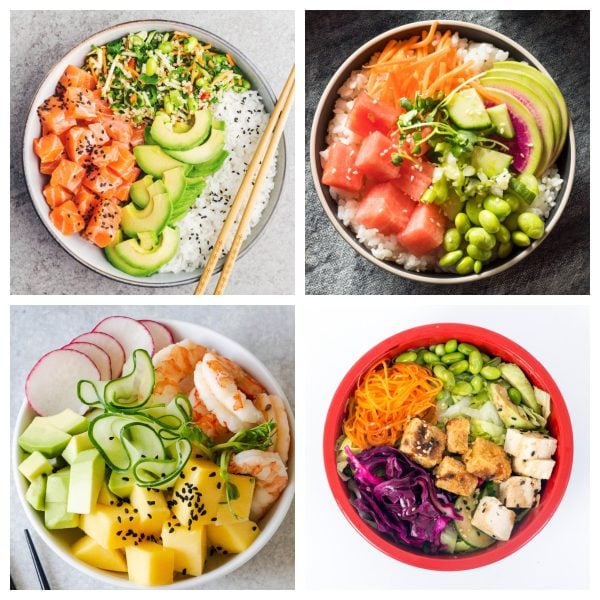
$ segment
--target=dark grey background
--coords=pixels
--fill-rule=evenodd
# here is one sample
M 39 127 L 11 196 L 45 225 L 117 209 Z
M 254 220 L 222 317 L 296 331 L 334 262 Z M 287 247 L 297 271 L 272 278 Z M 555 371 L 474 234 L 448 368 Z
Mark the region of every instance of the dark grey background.
M 306 294 L 589 294 L 589 11 L 306 11 L 306 142 L 305 154 L 306 170 Z M 377 35 L 397 26 L 427 19 L 451 19 L 480 24 L 512 38 L 538 58 L 558 84 L 564 95 L 574 124 L 577 150 L 575 179 L 571 195 L 565 211 L 549 237 L 533 254 L 508 271 L 494 277 L 470 284 L 438 286 L 413 282 L 386 272 L 360 256 L 339 236 L 320 205 L 311 176 L 308 143 L 315 109 L 328 82 L 345 59 L 357 48 Z

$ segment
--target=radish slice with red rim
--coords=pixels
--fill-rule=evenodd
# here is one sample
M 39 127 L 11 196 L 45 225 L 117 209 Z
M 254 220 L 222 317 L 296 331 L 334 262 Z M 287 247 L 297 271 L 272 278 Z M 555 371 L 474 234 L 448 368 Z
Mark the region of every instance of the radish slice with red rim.
M 89 357 L 93 361 L 99 372 L 101 380 L 107 380 L 111 378 L 111 363 L 108 354 L 101 348 L 93 344 L 86 342 L 73 342 L 61 348 L 63 349 L 79 351 Z
M 170 330 L 166 326 L 159 322 L 151 320 L 140 320 L 139 322 L 145 326 L 149 331 L 152 337 L 154 345 L 154 354 L 165 347 L 174 343 L 174 337 Z
M 154 345 L 152 337 L 149 331 L 143 324 L 136 320 L 129 317 L 121 316 L 113 316 L 105 319 L 96 326 L 93 331 L 105 333 L 114 337 L 124 349 L 126 360 L 131 356 L 136 349 L 141 349 L 145 350 L 152 356 L 154 353 Z
M 73 339 L 71 343 L 84 342 L 93 344 L 99 347 L 107 353 L 110 359 L 111 371 L 110 380 L 121 376 L 124 363 L 125 363 L 125 351 L 119 342 L 111 335 L 99 331 L 85 333 Z

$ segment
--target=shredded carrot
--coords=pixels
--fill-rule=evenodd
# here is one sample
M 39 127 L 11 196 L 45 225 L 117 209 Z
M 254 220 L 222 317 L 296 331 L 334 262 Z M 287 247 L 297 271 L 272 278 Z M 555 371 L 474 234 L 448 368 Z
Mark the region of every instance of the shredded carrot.
M 419 417 L 429 422 L 435 419 L 435 399 L 443 386 L 442 382 L 433 376 L 427 368 L 411 363 L 400 363 L 389 366 L 387 361 L 381 361 L 369 370 L 361 380 L 353 396 L 349 401 L 344 426 L 344 432 L 350 439 L 354 446 L 364 449 L 372 446 L 397 444 L 405 427 L 412 418 Z
M 467 62 L 460 65 L 449 71 L 440 77 L 429 86 L 425 93 L 425 97 L 430 95 L 437 90 L 443 88 L 442 84 L 445 84 L 448 79 L 452 77 L 456 79 L 456 75 L 463 73 L 471 68 L 472 64 L 471 62 Z

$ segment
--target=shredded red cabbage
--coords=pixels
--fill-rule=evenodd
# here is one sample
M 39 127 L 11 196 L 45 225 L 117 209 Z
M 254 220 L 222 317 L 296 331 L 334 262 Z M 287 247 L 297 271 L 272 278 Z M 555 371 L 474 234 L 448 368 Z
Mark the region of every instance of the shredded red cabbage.
M 348 457 L 348 462 L 354 477 L 348 481 L 348 487 L 351 492 L 351 501 L 363 519 L 378 531 L 387 535 L 396 543 L 402 543 L 430 553 L 437 553 L 444 549 L 440 537 L 442 531 L 452 519 L 461 519 L 448 495 L 435 486 L 432 476 L 423 468 L 410 460 L 395 448 L 388 446 L 374 447 L 354 455 L 347 445 L 344 449 Z

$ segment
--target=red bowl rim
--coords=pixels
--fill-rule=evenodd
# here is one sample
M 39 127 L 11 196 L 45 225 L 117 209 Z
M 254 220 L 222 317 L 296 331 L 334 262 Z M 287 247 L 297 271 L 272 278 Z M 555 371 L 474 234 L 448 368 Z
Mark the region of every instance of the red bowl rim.
M 405 330 L 384 340 L 369 350 L 352 366 L 339 385 L 330 404 L 325 423 L 323 441 L 323 452 L 326 476 L 333 495 L 341 511 L 355 529 L 370 543 L 385 554 L 397 560 L 416 567 L 441 571 L 451 571 L 478 568 L 499 561 L 520 549 L 542 530 L 557 509 L 567 488 L 573 461 L 573 436 L 570 418 L 564 399 L 556 383 L 541 363 L 517 343 L 493 331 L 481 327 L 458 323 L 440 323 L 425 325 Z M 559 442 L 555 457 L 556 463 L 552 476 L 547 482 L 539 506 L 518 525 L 509 541 L 495 543 L 490 548 L 461 555 L 427 555 L 393 543 L 385 539 L 362 520 L 350 502 L 345 484 L 338 475 L 336 465 L 335 444 L 340 434 L 340 425 L 345 413 L 347 400 L 354 391 L 358 379 L 370 366 L 391 355 L 413 348 L 443 341 L 455 339 L 476 345 L 492 354 L 519 365 L 534 384 L 550 393 L 552 400 L 552 411 L 549 421 L 549 428 Z

